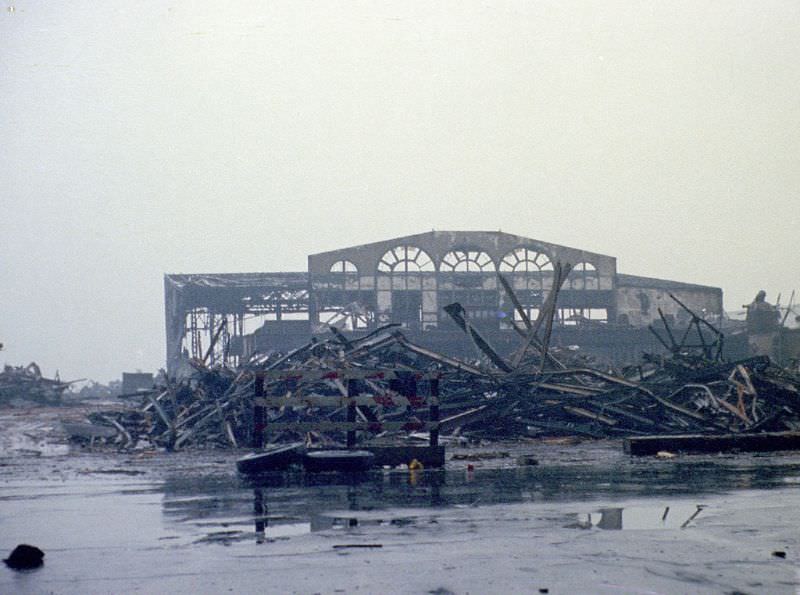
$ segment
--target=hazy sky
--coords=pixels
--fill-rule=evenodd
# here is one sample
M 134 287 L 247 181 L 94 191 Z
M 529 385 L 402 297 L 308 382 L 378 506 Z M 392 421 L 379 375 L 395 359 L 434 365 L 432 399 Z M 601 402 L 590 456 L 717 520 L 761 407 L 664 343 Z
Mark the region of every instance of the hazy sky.
M 126 370 L 156 370 L 164 362 L 163 273 L 304 270 L 309 253 L 435 229 L 495 229 L 616 256 L 619 272 L 721 286 L 727 309 L 738 309 L 763 287 L 771 300 L 800 286 L 800 5 L 797 1 L 577 2 L 321 2 L 7 1 L 0 14 L 0 228 L 2 243 L 0 270 L 0 361 L 21 366 L 35 359 L 47 374 L 108 380 Z

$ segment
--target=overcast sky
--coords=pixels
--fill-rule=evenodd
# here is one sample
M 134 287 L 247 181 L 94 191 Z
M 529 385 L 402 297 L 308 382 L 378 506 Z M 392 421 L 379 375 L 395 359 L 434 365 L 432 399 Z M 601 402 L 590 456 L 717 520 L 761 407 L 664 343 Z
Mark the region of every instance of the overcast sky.
M 163 274 L 169 272 L 303 271 L 310 253 L 434 229 L 501 230 L 618 257 L 619 272 L 723 287 L 726 309 L 738 309 L 763 287 L 770 301 L 800 287 L 800 5 L 797 1 L 557 2 L 307 2 L 7 1 L 0 16 L 0 188 L 2 255 L 0 263 L 0 361 L 18 366 L 36 360 L 47 375 L 108 381 L 136 368 L 154 371 L 164 363 Z

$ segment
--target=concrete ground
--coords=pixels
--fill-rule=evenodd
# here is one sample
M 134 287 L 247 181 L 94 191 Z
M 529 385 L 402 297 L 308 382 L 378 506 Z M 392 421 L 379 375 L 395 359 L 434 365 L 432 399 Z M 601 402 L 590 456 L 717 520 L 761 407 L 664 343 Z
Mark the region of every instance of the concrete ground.
M 153 453 L 145 451 L 125 454 L 70 448 L 57 434 L 62 410 L 0 411 L 0 553 L 6 555 L 19 543 L 35 544 L 46 552 L 44 567 L 20 573 L 0 566 L 0 593 L 507 593 L 800 593 L 800 453 L 635 459 L 625 456 L 618 442 L 496 444 L 450 449 L 446 471 L 383 470 L 361 476 L 291 473 L 246 480 L 235 475 L 234 461 L 243 452 Z M 519 456 L 536 458 L 538 466 L 519 466 Z

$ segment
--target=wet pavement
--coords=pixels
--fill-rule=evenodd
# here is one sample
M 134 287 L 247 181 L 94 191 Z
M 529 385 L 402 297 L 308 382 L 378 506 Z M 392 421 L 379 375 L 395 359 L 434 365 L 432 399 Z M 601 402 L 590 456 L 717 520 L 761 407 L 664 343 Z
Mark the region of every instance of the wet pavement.
M 449 459 L 446 470 L 381 470 L 358 475 L 285 473 L 246 479 L 235 474 L 234 460 L 244 452 L 150 453 L 127 454 L 65 451 L 52 445 L 39 452 L 35 429 L 25 425 L 31 444 L 6 440 L 0 470 L 0 552 L 7 554 L 19 543 L 31 543 L 46 551 L 44 567 L 24 573 L 0 567 L 0 593 L 296 593 L 377 592 L 442 593 L 800 593 L 800 453 L 635 459 L 624 455 L 619 442 L 585 442 L 574 445 L 536 443 L 495 445 L 448 451 L 469 459 Z M 536 458 L 538 466 L 518 466 L 519 457 Z

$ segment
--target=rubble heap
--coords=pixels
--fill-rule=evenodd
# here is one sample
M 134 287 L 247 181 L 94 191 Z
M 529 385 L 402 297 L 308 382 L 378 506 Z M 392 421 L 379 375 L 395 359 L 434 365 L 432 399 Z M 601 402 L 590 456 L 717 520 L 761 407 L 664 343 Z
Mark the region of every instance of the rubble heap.
M 43 377 L 39 366 L 35 363 L 31 363 L 27 366 L 13 366 L 5 365 L 0 375 L 0 404 L 12 404 L 16 402 L 30 402 L 43 405 L 53 405 L 60 404 L 63 394 L 69 387 L 69 383 L 61 382 L 58 378 L 52 379 Z
M 515 439 L 548 435 L 582 435 L 596 438 L 685 433 L 716 434 L 800 429 L 800 376 L 778 367 L 765 356 L 730 362 L 722 360 L 723 335 L 683 305 L 693 320 L 679 341 L 662 315 L 664 329 L 654 332 L 670 354 L 665 356 L 646 355 L 641 363 L 619 372 L 602 367 L 577 351 L 549 346 L 557 295 L 570 267 L 556 264 L 554 284 L 535 322 L 530 320 L 501 275 L 500 279 L 518 311 L 519 322 L 510 321 L 520 338 L 520 348 L 508 357 L 497 353 L 470 322 L 469 314 L 457 303 L 444 308 L 474 346 L 479 359 L 472 363 L 437 353 L 409 341 L 395 325 L 387 325 L 366 336 L 351 340 L 331 326 L 329 339 L 316 339 L 290 353 L 256 356 L 235 370 L 208 367 L 201 361 L 191 360 L 192 372 L 181 379 L 166 379 L 155 390 L 136 397 L 142 400 L 137 408 L 124 412 L 100 414 L 92 421 L 117 428 L 111 441 L 128 447 L 143 442 L 172 449 L 195 447 L 249 446 L 251 440 L 255 374 L 266 371 L 302 371 L 373 370 L 388 369 L 406 373 L 437 372 L 440 376 L 440 436 L 455 435 L 476 440 Z M 317 375 L 313 381 L 287 381 L 279 376 L 266 380 L 265 394 L 295 397 L 286 406 L 269 409 L 268 421 L 332 421 L 344 419 L 344 407 L 331 412 L 315 406 L 315 396 L 347 394 L 340 380 Z M 388 381 L 360 380 L 356 392 L 380 397 L 376 406 L 358 406 L 358 416 L 376 426 L 361 439 L 390 438 L 393 434 L 382 429 L 381 422 L 424 419 L 427 411 L 398 405 L 403 387 Z M 271 442 L 292 441 L 342 442 L 342 432 L 295 432 L 284 430 L 268 434 Z M 394 438 L 409 437 L 408 431 L 398 430 Z

